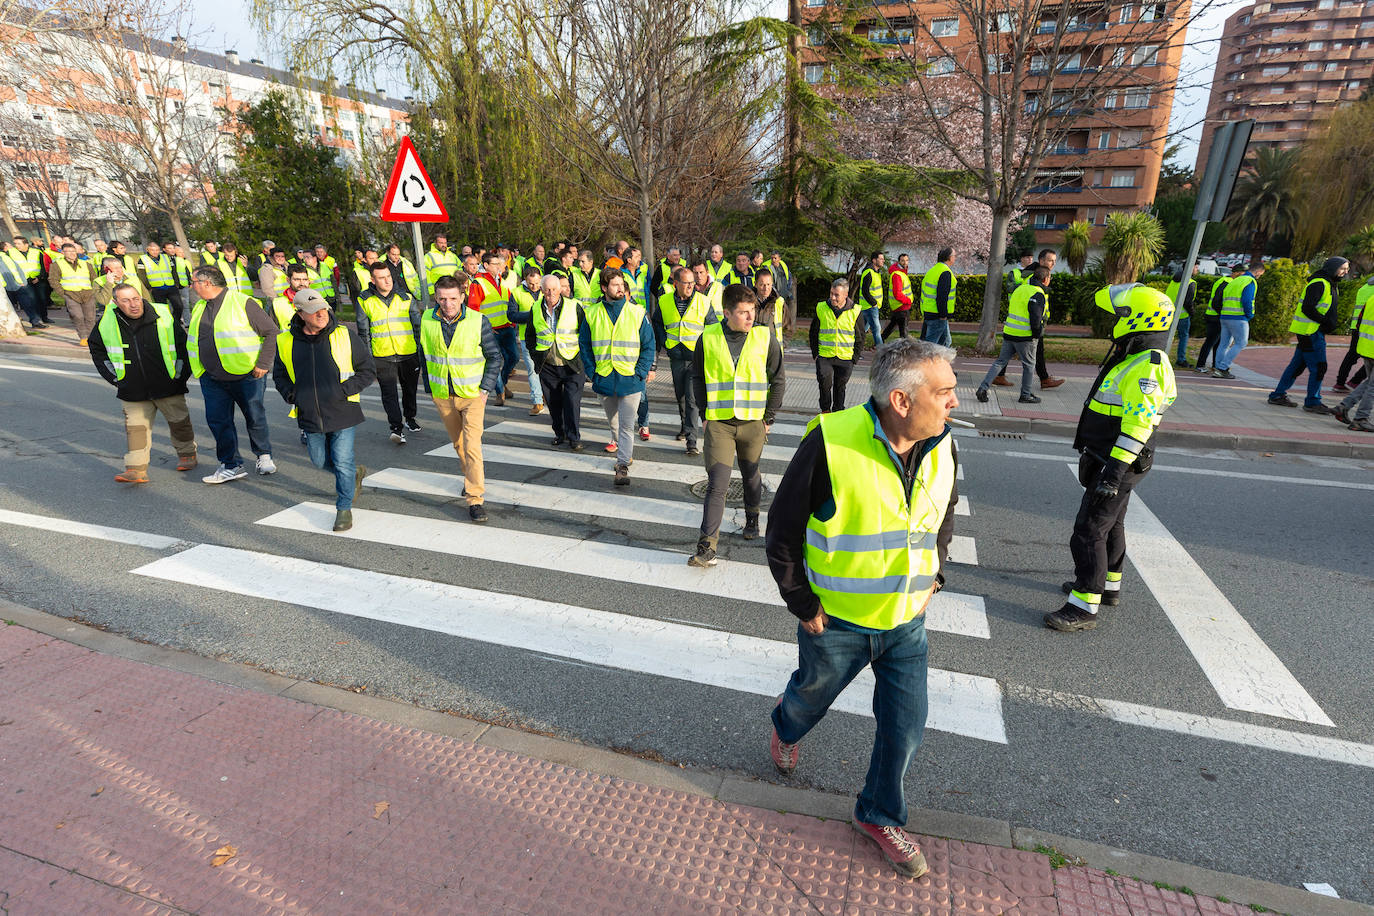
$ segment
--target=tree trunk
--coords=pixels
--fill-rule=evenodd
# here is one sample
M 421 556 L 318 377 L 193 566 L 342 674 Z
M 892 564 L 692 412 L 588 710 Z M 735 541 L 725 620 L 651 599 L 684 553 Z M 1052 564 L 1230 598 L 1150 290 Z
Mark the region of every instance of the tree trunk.
M 784 103 L 785 127 L 783 162 L 784 176 L 784 197 L 785 217 L 784 221 L 785 243 L 795 244 L 800 208 L 800 191 L 798 179 L 798 170 L 801 151 L 801 134 L 795 87 L 802 77 L 800 57 L 801 49 L 801 36 L 799 32 L 789 37 L 786 63 L 788 72 L 785 81 L 786 90 Z M 802 26 L 800 0 L 788 0 L 788 21 L 798 31 Z
M 189 255 L 191 248 L 188 241 L 179 212 L 173 209 L 168 215 L 175 235 L 178 243 L 185 252 Z
M 3 221 L 8 239 L 11 240 L 19 235 L 20 233 L 8 202 L 8 184 L 4 175 L 0 173 L 0 217 Z
M 651 274 L 656 265 L 654 245 L 652 215 L 650 208 L 648 188 L 641 188 L 638 195 L 639 199 L 639 215 L 642 259 L 647 271 Z
M 0 339 L 25 338 L 26 334 L 21 323 L 19 316 L 6 297 L 0 297 Z
M 976 346 L 977 353 L 986 355 L 992 352 L 1000 314 L 1002 282 L 1001 268 L 1006 250 L 1007 232 L 1011 217 L 1010 210 L 994 209 L 987 262 L 987 273 L 982 314 Z

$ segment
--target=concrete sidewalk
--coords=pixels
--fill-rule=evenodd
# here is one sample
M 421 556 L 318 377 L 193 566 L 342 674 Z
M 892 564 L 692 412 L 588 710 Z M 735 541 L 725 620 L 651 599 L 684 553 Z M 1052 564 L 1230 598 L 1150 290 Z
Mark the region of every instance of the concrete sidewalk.
M 0 910 L 10 914 L 87 912 L 206 913 L 795 913 L 1248 914 L 1250 909 L 1203 893 L 1293 913 L 1368 913 L 1370 908 L 1289 888 L 1012 828 L 1004 822 L 922 811 L 912 815 L 932 872 L 918 881 L 903 880 L 846 821 L 853 800 L 640 760 L 134 642 L 10 604 L 0 607 L 0 678 Z M 767 754 L 767 704 L 759 705 L 759 754 Z

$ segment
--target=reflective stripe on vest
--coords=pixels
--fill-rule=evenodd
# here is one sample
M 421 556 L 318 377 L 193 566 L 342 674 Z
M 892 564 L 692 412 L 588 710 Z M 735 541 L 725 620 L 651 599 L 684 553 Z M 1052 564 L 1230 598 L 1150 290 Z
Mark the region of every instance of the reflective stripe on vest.
M 508 312 L 509 298 L 504 288 L 491 282 L 484 274 L 475 279 L 484 294 L 480 307 L 482 314 L 487 317 L 493 329 L 509 325 Z
M 187 260 L 181 257 L 173 257 L 173 271 L 179 283 L 183 288 L 189 287 L 191 275 L 191 269 Z
M 142 267 L 151 287 L 157 288 L 174 286 L 172 265 L 167 255 L 161 255 L 155 260 L 145 254 L 139 257 L 139 263 Z
M 710 308 L 710 304 L 706 297 L 698 292 L 693 292 L 688 306 L 685 312 L 680 312 L 678 308 L 675 289 L 659 297 L 659 308 L 663 317 L 665 330 L 667 336 L 666 343 L 667 348 L 682 346 L 690 351 L 694 350 L 705 326 L 704 322 Z
M 936 302 L 936 297 L 940 278 L 945 274 L 949 274 L 950 285 L 947 301 L 948 311 L 952 312 L 952 308 L 954 301 L 957 279 L 949 266 L 941 262 L 937 262 L 923 277 L 921 291 L 921 307 L 923 314 L 938 314 L 940 310 Z
M 212 328 L 214 345 L 224 371 L 231 375 L 246 375 L 253 370 L 262 340 L 249 322 L 246 312 L 248 297 L 227 289 Z M 200 326 L 207 303 L 200 299 L 193 308 L 188 336 L 188 354 L 193 373 L 197 378 L 204 374 L 205 368 L 199 357 Z
M 1374 283 L 1367 282 L 1356 291 L 1354 307 L 1351 312 L 1350 329 L 1354 332 L 1360 324 L 1362 312 L 1367 308 L 1367 304 L 1374 296 Z
M 1034 295 L 1041 291 L 1039 287 L 1029 283 L 1022 283 L 1015 288 L 1010 295 L 1008 316 L 1003 326 L 1004 337 L 1027 338 L 1032 336 L 1029 304 Z
M 402 293 L 394 292 L 388 304 L 375 294 L 363 294 L 357 302 L 368 317 L 370 326 L 369 332 L 371 353 L 375 356 L 382 357 L 397 355 L 405 356 L 417 352 L 414 332 L 410 319 L 410 311 L 413 300 Z
M 860 274 L 860 290 L 863 308 L 880 308 L 884 303 L 884 285 L 882 275 L 874 268 L 868 267 Z
M 572 361 L 577 357 L 580 347 L 578 339 L 578 304 L 575 300 L 561 299 L 557 307 L 557 319 L 554 326 L 550 326 L 544 315 L 544 301 L 542 297 L 531 306 L 532 323 L 535 331 L 535 345 L 537 350 L 545 352 L 556 345 L 558 354 L 564 361 Z
M 1228 281 L 1225 288 L 1222 306 L 1220 314 L 1222 318 L 1245 318 L 1245 313 L 1242 298 L 1244 290 L 1255 283 L 1255 278 L 1247 275 L 1242 275 Z
M 819 322 L 818 343 L 818 356 L 823 357 L 837 357 L 848 360 L 853 358 L 854 336 L 859 309 L 852 307 L 836 314 L 828 302 L 821 302 L 816 306 L 816 315 Z
M 97 326 L 97 331 L 106 349 L 107 357 L 113 368 L 116 382 L 125 378 L 127 362 L 125 355 L 126 350 L 118 324 L 115 305 L 111 303 L 106 308 Z M 174 322 L 169 307 L 154 302 L 151 307 L 156 317 L 156 330 L 164 365 L 169 379 L 175 379 L 180 368 L 175 345 Z
M 1305 288 L 1298 309 L 1290 323 L 1289 332 L 1298 335 L 1311 335 L 1317 332 L 1320 326 L 1318 322 L 1310 320 L 1302 310 L 1301 301 L 1306 299 L 1307 288 L 1318 283 L 1323 286 L 1322 296 L 1317 306 L 1317 311 L 1324 316 L 1328 313 L 1332 305 L 1333 293 L 1331 284 L 1323 278 L 1315 278 L 1310 280 Z
M 1360 323 L 1354 332 L 1356 340 L 1356 352 L 1360 357 L 1374 358 L 1374 308 L 1369 307 L 1374 304 L 1374 298 L 1366 301 Z
M 637 275 L 626 268 L 622 268 L 621 271 L 625 278 L 629 300 L 635 304 L 644 307 L 646 294 L 645 283 L 647 275 L 647 268 L 641 264 Z
M 37 249 L 31 248 L 27 251 L 22 253 L 16 250 L 12 250 L 12 255 L 16 257 L 19 263 L 24 267 L 26 280 L 38 277 L 42 269 L 42 259 L 41 254 Z
M 864 404 L 812 419 L 810 426 L 820 425 L 830 474 L 835 511 L 829 519 L 808 518 L 804 559 L 809 582 L 827 613 L 860 626 L 886 631 L 914 619 L 923 611 L 927 595 L 933 588 L 941 565 L 936 543 L 954 485 L 954 455 L 949 432 L 943 434 L 921 461 L 908 499 L 902 479 L 884 442 L 876 438 L 873 417 Z
M 435 283 L 440 277 L 456 275 L 460 266 L 456 254 L 450 249 L 441 253 L 433 244 L 425 256 L 424 261 L 429 292 L 433 294 Z
M 596 303 L 584 310 L 590 333 L 592 351 L 596 374 L 600 376 L 608 376 L 613 372 L 625 376 L 633 376 L 640 354 L 640 331 L 645 315 L 643 307 L 628 301 L 622 306 L 618 319 L 613 324 L 604 303 Z
M 92 285 L 88 261 L 77 261 L 75 265 L 71 265 L 65 258 L 59 258 L 55 261 L 59 267 L 61 289 L 72 292 L 92 290 Z
M 426 371 L 432 395 L 440 399 L 454 396 L 464 398 L 478 397 L 485 366 L 485 358 L 481 346 L 482 315 L 478 311 L 464 307 L 462 317 L 458 320 L 449 343 L 445 344 L 443 328 L 436 308 L 426 312 L 421 321 L 421 342 L 425 353 Z
M 329 342 L 332 358 L 339 371 L 339 379 L 341 383 L 354 375 L 351 344 L 346 327 L 339 325 L 330 333 Z M 292 383 L 296 382 L 293 349 L 294 345 L 293 334 L 288 330 L 280 333 L 277 338 L 277 358 L 281 360 Z M 346 399 L 360 404 L 361 394 L 353 394 Z M 293 405 L 288 415 L 294 418 L 297 414 L 296 407 Z
M 333 287 L 332 280 L 324 275 L 320 270 L 306 267 L 309 287 L 319 292 L 321 296 L 327 299 L 333 298 L 335 292 Z
M 589 277 L 579 268 L 574 268 L 571 273 L 571 277 L 574 297 L 584 305 L 590 304 L 600 299 L 601 295 L 601 273 L 599 269 L 593 269 Z
M 738 364 L 732 360 L 722 324 L 718 323 L 708 327 L 701 336 L 701 341 L 707 401 L 705 415 L 708 420 L 738 419 L 743 420 L 762 420 L 768 393 L 767 363 L 770 337 L 768 327 L 757 325 L 751 328 L 741 349 Z

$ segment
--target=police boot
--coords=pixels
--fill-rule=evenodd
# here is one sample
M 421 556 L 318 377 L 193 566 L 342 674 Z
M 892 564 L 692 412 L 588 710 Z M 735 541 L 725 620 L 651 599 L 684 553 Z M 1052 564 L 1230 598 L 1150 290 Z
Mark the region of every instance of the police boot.
M 1100 605 L 1113 607 L 1118 606 L 1120 602 L 1120 595 L 1119 590 L 1115 591 L 1104 591 L 1101 596 L 1100 601 Z M 1075 584 L 1074 580 L 1069 580 L 1061 584 L 1061 591 L 1066 595 L 1071 593 Z
M 1098 622 L 1097 615 L 1086 611 L 1079 607 L 1070 603 L 1065 603 L 1058 611 L 1044 615 L 1043 619 L 1046 626 L 1062 632 L 1069 632 L 1092 629 L 1096 627 Z
M 744 540 L 752 540 L 759 538 L 759 516 L 758 512 L 750 513 L 746 512 L 746 520 L 742 535 Z

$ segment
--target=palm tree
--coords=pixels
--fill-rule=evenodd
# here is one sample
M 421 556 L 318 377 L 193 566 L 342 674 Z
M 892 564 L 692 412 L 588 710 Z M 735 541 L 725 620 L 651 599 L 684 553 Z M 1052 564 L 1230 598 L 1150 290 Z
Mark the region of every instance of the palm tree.
M 1370 224 L 1349 237 L 1346 243 L 1346 254 L 1356 265 L 1361 270 L 1367 270 L 1374 266 L 1374 224 Z
M 1263 254 L 1273 236 L 1291 236 L 1298 218 L 1299 150 L 1261 146 L 1236 183 L 1226 221 L 1237 235 L 1250 237 L 1250 253 L 1257 257 Z
M 1086 221 L 1074 221 L 1064 230 L 1062 244 L 1063 255 L 1072 273 L 1080 276 L 1083 272 L 1086 264 L 1092 224 Z
M 1104 250 L 1103 263 L 1104 278 L 1109 285 L 1131 283 L 1155 266 L 1164 250 L 1165 238 L 1163 227 L 1153 215 L 1144 211 L 1114 213 L 1108 216 L 1102 240 Z

